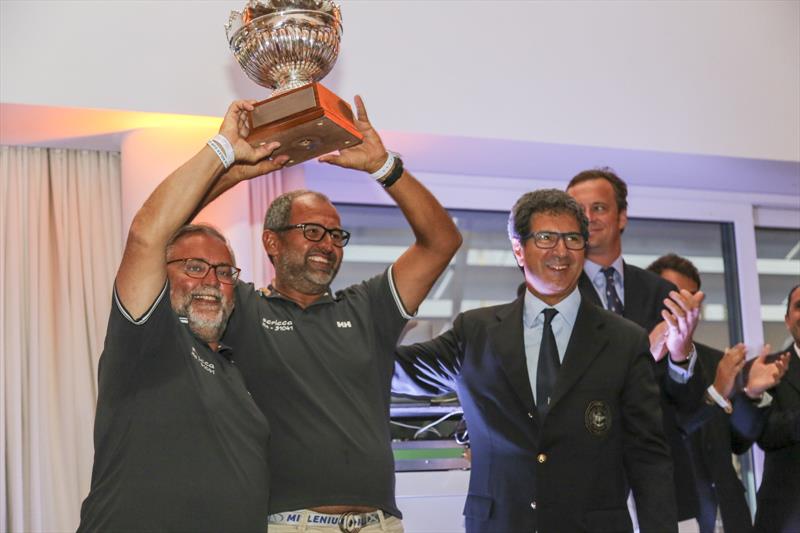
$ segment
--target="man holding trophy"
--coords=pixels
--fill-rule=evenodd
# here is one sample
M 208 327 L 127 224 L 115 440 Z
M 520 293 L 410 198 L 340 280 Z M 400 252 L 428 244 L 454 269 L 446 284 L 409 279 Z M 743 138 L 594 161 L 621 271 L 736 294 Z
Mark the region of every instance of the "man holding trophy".
M 370 123 L 362 100 L 356 96 L 356 117 L 347 104 L 317 83 L 335 61 L 341 29 L 338 7 L 329 0 L 250 0 L 243 14 L 234 13 L 228 26 L 231 45 L 249 75 L 278 90 L 267 102 L 235 101 L 226 114 L 219 134 L 158 186 L 136 217 L 116 283 L 117 315 L 105 346 L 116 351 L 101 358 L 95 465 L 91 491 L 83 505 L 80 530 L 251 531 L 309 531 L 311 527 L 344 532 L 403 532 L 394 494 L 394 461 L 390 442 L 389 411 L 393 353 L 399 334 L 460 246 L 461 237 L 450 217 L 432 194 L 405 169 L 399 156 L 387 151 Z M 384 273 L 332 295 L 329 287 L 339 268 L 350 233 L 342 228 L 337 210 L 323 194 L 305 190 L 288 192 L 272 202 L 266 217 L 262 243 L 277 272 L 269 288 L 255 292 L 253 285 L 239 282 L 232 251 L 218 231 L 202 226 L 179 227 L 198 210 L 238 182 L 319 156 L 322 162 L 371 174 L 398 204 L 415 234 L 415 241 Z
M 289 192 L 277 198 L 268 209 L 262 241 L 276 272 L 270 287 L 256 291 L 252 284 L 238 283 L 235 292 L 237 307 L 224 340 L 241 354 L 237 361 L 253 398 L 268 419 L 272 431 L 268 458 L 271 472 L 270 531 L 286 532 L 327 525 L 330 531 L 403 531 L 394 496 L 394 465 L 388 420 L 395 345 L 403 328 L 459 247 L 462 239 L 448 214 L 426 188 L 404 169 L 397 156 L 388 153 L 369 122 L 362 100 L 356 97 L 356 125 L 363 138 L 361 145 L 319 158 L 323 162 L 375 174 L 403 212 L 417 240 L 382 274 L 333 294 L 329 287 L 339 269 L 350 234 L 341 225 L 337 210 L 323 194 L 305 190 Z
M 271 155 L 289 166 L 322 154 L 318 161 L 371 174 L 399 206 L 415 234 L 415 242 L 382 274 L 333 294 L 329 288 L 339 269 L 351 233 L 342 228 L 338 211 L 323 194 L 307 190 L 291 191 L 274 200 L 266 214 L 262 242 L 276 273 L 269 288 L 256 291 L 253 285 L 239 282 L 235 289 L 236 307 L 223 340 L 237 352 L 237 362 L 253 399 L 269 421 L 271 432 L 268 456 L 271 476 L 269 530 L 282 532 L 324 528 L 329 531 L 402 532 L 402 525 L 394 494 L 395 477 L 389 427 L 390 385 L 396 344 L 401 331 L 460 246 L 462 238 L 448 214 L 430 192 L 405 169 L 399 156 L 387 151 L 368 118 L 362 99 L 356 96 L 356 117 L 344 102 L 316 82 L 329 71 L 336 56 L 341 29 L 339 9 L 331 0 L 262 0 L 249 2 L 243 13 L 232 13 L 227 29 L 232 50 L 248 75 L 260 84 L 276 88 L 271 99 L 256 104 L 250 114 L 248 142 L 255 146 L 276 140 L 282 145 Z M 224 175 L 205 198 L 205 204 L 237 183 L 236 175 Z M 227 139 L 234 147 L 242 139 Z

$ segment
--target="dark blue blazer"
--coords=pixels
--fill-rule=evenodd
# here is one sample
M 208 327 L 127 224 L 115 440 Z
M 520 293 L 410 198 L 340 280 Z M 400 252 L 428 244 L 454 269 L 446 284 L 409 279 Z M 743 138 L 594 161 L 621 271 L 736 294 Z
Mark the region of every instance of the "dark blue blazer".
M 697 518 L 703 532 L 714 530 L 718 507 L 726 533 L 751 533 L 753 529 L 752 520 L 745 496 L 743 486 L 733 466 L 730 455 L 746 453 L 764 428 L 765 410 L 757 408 L 741 391 L 732 397 L 733 411 L 730 415 L 718 406 L 704 403 L 700 410 L 688 417 L 679 417 L 681 425 L 688 436 L 685 442 L 691 458 L 696 489 L 698 495 L 699 513 Z M 706 387 L 712 384 L 716 375 L 716 368 L 724 353 L 701 343 L 695 343 Z
M 677 531 L 670 456 L 661 426 L 658 387 L 654 379 L 646 332 L 631 322 L 582 301 L 557 380 L 548 416 L 539 420 L 527 372 L 523 334 L 523 296 L 512 303 L 469 311 L 456 316 L 453 328 L 431 341 L 398 348 L 392 392 L 419 395 L 436 395 L 456 390 L 469 428 L 472 453 L 472 470 L 464 512 L 468 533 L 619 531 L 632 531 L 626 501 L 628 486 L 633 488 L 643 533 Z
M 757 510 L 755 523 L 757 531 L 765 533 L 800 533 L 800 360 L 790 346 L 791 356 L 788 370 L 781 383 L 769 391 L 774 399 L 767 415 L 764 430 L 758 442 L 765 452 L 764 468 L 762 482 L 757 494 Z
M 699 516 L 698 496 L 693 473 L 692 462 L 684 441 L 685 436 L 678 422 L 678 414 L 692 414 L 702 407 L 702 399 L 705 388 L 702 373 L 698 366 L 688 384 L 679 384 L 669 378 L 666 357 L 654 365 L 655 376 L 660 388 L 660 402 L 663 415 L 663 424 L 674 466 L 674 492 L 677 505 L 679 520 L 685 520 Z M 662 320 L 661 312 L 665 307 L 663 302 L 676 287 L 672 283 L 649 271 L 624 263 L 624 308 L 623 317 L 637 324 L 649 332 Z M 583 298 L 601 307 L 602 303 L 592 283 L 584 272 L 579 280 L 579 287 Z

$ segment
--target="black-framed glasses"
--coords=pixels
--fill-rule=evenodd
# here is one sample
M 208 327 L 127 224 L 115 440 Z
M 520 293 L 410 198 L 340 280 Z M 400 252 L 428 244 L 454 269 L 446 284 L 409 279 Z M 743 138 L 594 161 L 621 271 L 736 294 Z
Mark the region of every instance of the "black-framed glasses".
M 184 271 L 187 276 L 198 279 L 202 279 L 206 277 L 210 269 L 214 268 L 217 279 L 224 284 L 234 284 L 239 276 L 241 269 L 231 265 L 223 263 L 217 264 L 211 264 L 203 259 L 197 258 L 184 258 L 168 261 L 167 264 L 182 262 Z
M 305 238 L 310 241 L 315 242 L 320 242 L 324 238 L 326 233 L 329 234 L 334 245 L 341 248 L 347 245 L 351 234 L 347 231 L 339 228 L 326 228 L 325 226 L 315 223 L 302 223 L 293 225 L 281 227 L 274 230 L 280 232 L 295 229 L 301 229 Z
M 551 249 L 557 246 L 559 240 L 563 240 L 566 248 L 570 250 L 581 250 L 585 248 L 586 244 L 586 240 L 583 234 L 579 232 L 566 232 L 540 231 L 530 233 L 522 238 L 523 241 L 532 239 L 536 247 L 543 249 Z

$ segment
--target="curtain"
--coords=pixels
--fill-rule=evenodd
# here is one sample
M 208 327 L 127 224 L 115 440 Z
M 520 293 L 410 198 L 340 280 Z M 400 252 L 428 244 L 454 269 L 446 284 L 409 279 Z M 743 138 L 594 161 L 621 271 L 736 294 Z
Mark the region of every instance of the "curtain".
M 97 368 L 110 306 L 113 281 L 122 251 L 120 172 L 120 154 L 91 151 L 0 146 L 0 295 L 3 301 L 0 316 L 0 459 L 0 529 L 8 531 L 74 531 L 78 524 L 80 503 L 88 492 L 93 456 L 92 430 L 96 398 Z
M 248 181 L 250 205 L 249 223 L 251 236 L 253 277 L 252 281 L 256 288 L 267 287 L 274 277 L 274 270 L 264 250 L 261 238 L 263 231 L 264 216 L 271 202 L 288 190 L 281 170 Z

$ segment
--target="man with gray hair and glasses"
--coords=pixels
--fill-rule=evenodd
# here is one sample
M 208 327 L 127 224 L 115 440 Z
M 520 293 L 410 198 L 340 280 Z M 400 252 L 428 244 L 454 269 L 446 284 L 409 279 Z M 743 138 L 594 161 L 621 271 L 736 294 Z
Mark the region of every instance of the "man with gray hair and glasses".
M 99 389 L 95 427 L 95 455 L 90 492 L 82 505 L 79 531 L 123 531 L 264 532 L 268 523 L 269 473 L 267 462 L 268 422 L 248 393 L 234 359 L 239 356 L 220 342 L 234 305 L 234 285 L 240 273 L 227 240 L 214 228 L 202 225 L 182 226 L 218 178 L 244 179 L 277 170 L 287 158 L 268 159 L 277 143 L 253 149 L 242 139 L 247 136 L 246 113 L 253 108 L 250 102 L 238 101 L 229 106 L 218 135 L 156 188 L 133 219 L 115 283 L 112 306 L 104 349 L 99 366 Z M 229 142 L 229 157 L 223 160 L 213 143 Z
M 509 216 L 508 231 L 514 257 L 524 276 L 524 290 L 514 302 L 465 312 L 457 316 L 451 329 L 431 341 L 398 347 L 392 392 L 432 396 L 457 391 L 469 429 L 472 457 L 469 490 L 464 511 L 467 533 L 501 532 L 632 531 L 632 525 L 625 502 L 629 486 L 635 495 L 642 532 L 676 532 L 677 524 L 670 455 L 662 429 L 658 387 L 654 378 L 646 330 L 586 300 L 578 288 L 589 233 L 587 219 L 581 207 L 566 192 L 550 189 L 526 193 L 516 202 Z
M 430 192 L 406 170 L 398 155 L 388 152 L 369 120 L 362 100 L 356 96 L 356 125 L 364 137 L 362 144 L 320 157 L 320 161 L 370 174 L 399 207 L 414 233 L 414 241 L 383 273 L 334 293 L 330 287 L 340 267 L 351 234 L 343 228 L 337 209 L 323 193 L 305 190 L 291 191 L 274 200 L 266 213 L 262 244 L 276 271 L 269 288 L 256 291 L 252 284 L 238 283 L 235 291 L 237 311 L 232 315 L 224 340 L 243 356 L 236 359 L 256 403 L 266 415 L 272 430 L 270 449 L 271 495 L 269 525 L 270 533 L 300 531 L 313 527 L 327 531 L 398 532 L 403 528 L 395 497 L 394 461 L 389 430 L 390 384 L 394 360 L 393 352 L 401 331 L 460 246 L 461 237 L 449 215 Z M 234 184 L 234 180 L 221 180 L 204 201 L 210 200 Z

